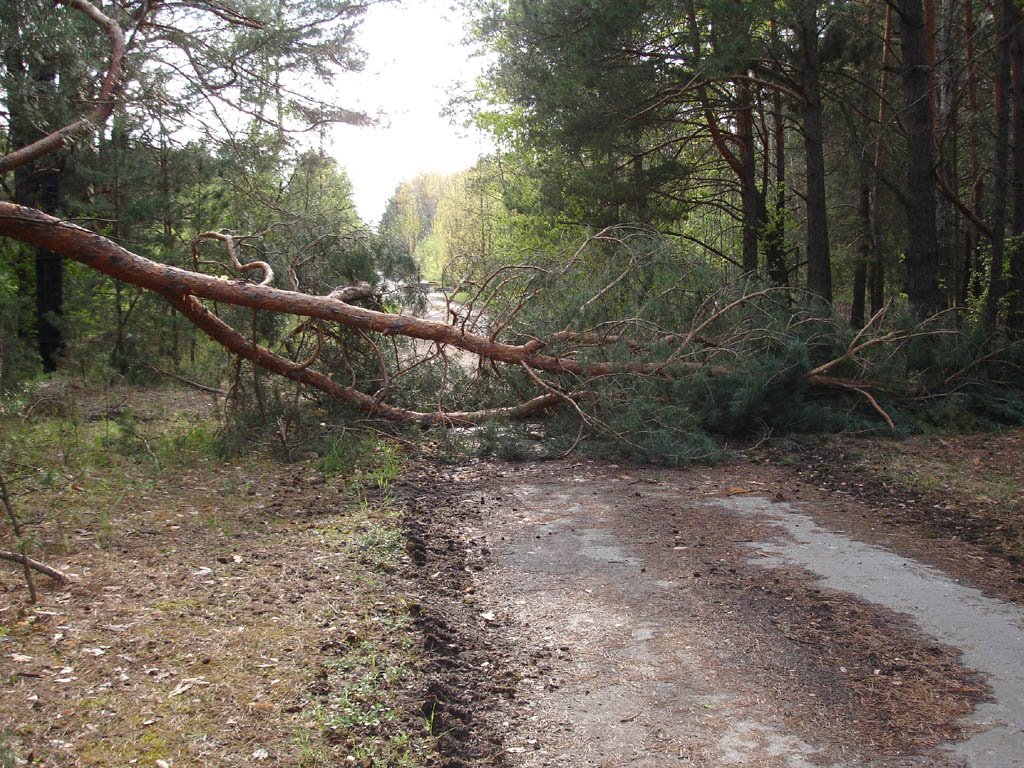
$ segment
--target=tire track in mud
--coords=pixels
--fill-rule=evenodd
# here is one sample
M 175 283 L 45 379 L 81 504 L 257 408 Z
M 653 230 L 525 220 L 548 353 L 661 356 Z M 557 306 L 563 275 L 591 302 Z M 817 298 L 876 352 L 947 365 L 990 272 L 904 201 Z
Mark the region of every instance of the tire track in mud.
M 456 663 L 439 662 L 437 695 L 424 699 L 463 725 L 460 735 L 471 746 L 454 765 L 576 766 L 870 766 L 881 768 L 955 765 L 943 746 L 968 736 L 972 725 L 961 721 L 988 691 L 977 675 L 962 665 L 959 652 L 922 633 L 907 617 L 823 585 L 802 568 L 788 563 L 752 564 L 752 544 L 778 536 L 770 521 L 707 506 L 703 501 L 741 491 L 722 484 L 729 470 L 680 471 L 630 470 L 594 463 L 551 462 L 542 464 L 491 464 L 431 469 L 410 484 L 409 550 L 422 575 L 421 629 L 432 654 L 457 657 Z

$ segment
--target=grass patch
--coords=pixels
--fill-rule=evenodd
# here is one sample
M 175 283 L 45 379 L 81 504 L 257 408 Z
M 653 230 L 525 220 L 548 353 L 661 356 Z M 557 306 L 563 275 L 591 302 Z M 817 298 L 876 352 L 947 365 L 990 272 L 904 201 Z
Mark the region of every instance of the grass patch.
M 0 457 L 36 555 L 79 575 L 80 588 L 64 592 L 42 582 L 40 605 L 30 611 L 18 569 L 0 564 L 0 616 L 11 617 L 0 629 L 5 659 L 14 665 L 12 675 L 0 681 L 0 719 L 11 733 L 0 737 L 0 758 L 17 765 L 31 754 L 40 765 L 123 767 L 166 761 L 175 765 L 274 766 L 422 766 L 440 763 L 416 702 L 408 700 L 421 664 L 396 573 L 405 552 L 389 486 L 403 469 L 399 445 L 353 430 L 339 436 L 326 461 L 282 465 L 263 451 L 221 456 L 216 423 L 190 407 L 170 412 L 159 406 L 160 393 L 140 391 L 97 403 L 88 399 L 26 418 L 13 406 L 0 408 Z
M 415 673 L 415 659 L 412 655 L 411 629 L 402 605 L 394 602 L 387 606 L 379 603 L 349 631 L 337 656 L 324 662 L 320 673 L 325 692 L 310 712 L 322 744 L 341 745 L 347 753 L 344 758 L 350 763 L 375 768 L 422 765 L 433 750 L 433 741 L 426 723 L 411 717 L 405 709 L 396 709 L 396 701 L 401 701 L 403 688 Z M 309 754 L 317 754 L 307 734 L 305 746 Z
M 0 768 L 14 768 L 16 764 L 15 755 L 9 744 L 8 738 L 8 734 L 0 732 Z

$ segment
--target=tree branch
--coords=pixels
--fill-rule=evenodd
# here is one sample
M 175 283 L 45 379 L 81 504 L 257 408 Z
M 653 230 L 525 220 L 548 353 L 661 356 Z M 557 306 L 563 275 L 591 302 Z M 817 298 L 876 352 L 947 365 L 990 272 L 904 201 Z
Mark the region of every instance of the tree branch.
M 444 323 L 367 309 L 322 296 L 315 296 L 237 281 L 226 280 L 154 262 L 131 252 L 102 236 L 71 223 L 30 208 L 0 201 L 0 234 L 47 249 L 115 278 L 166 295 L 190 295 L 235 305 L 318 318 L 385 335 L 400 335 L 453 346 L 495 361 L 517 366 L 525 364 L 536 370 L 585 377 L 624 373 L 670 376 L 705 368 L 699 362 L 647 363 L 582 363 L 568 358 L 537 354 L 538 343 L 518 345 L 507 344 L 479 334 L 469 333 Z
M 0 560 L 18 563 L 25 567 L 43 574 L 51 578 L 61 584 L 67 584 L 71 580 L 69 576 L 61 571 L 25 555 L 16 552 L 12 552 L 5 550 L 0 550 Z
M 116 21 L 103 13 L 88 0 L 56 0 L 62 4 L 80 11 L 105 30 L 110 41 L 111 57 L 96 107 L 87 115 L 29 145 L 0 158 L 0 176 L 61 148 L 80 137 L 86 135 L 105 122 L 112 113 L 120 90 L 124 70 L 125 40 L 122 30 Z

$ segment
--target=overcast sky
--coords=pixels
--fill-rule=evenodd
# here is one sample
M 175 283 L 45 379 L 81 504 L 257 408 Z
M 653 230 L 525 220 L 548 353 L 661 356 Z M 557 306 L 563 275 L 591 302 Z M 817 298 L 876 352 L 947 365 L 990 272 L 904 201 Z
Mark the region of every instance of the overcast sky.
M 491 143 L 479 133 L 453 124 L 440 114 L 448 102 L 450 89 L 459 82 L 471 82 L 484 66 L 462 42 L 465 35 L 464 21 L 459 11 L 449 8 L 449 0 L 404 0 L 400 3 L 370 6 L 358 34 L 359 45 L 368 53 L 364 72 L 337 77 L 338 102 L 373 114 L 382 113 L 380 126 L 369 127 L 337 126 L 327 140 L 327 149 L 347 171 L 355 187 L 355 201 L 361 217 L 369 223 L 378 223 L 386 203 L 399 183 L 422 172 L 452 173 L 472 166 L 479 156 L 490 151 Z

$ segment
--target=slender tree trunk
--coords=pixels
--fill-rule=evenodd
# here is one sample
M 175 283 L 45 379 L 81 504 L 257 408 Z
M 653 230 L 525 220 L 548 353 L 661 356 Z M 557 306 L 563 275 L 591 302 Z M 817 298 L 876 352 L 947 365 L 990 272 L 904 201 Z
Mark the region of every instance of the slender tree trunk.
M 765 207 L 764 193 L 758 190 L 755 160 L 755 139 L 753 127 L 753 100 L 750 85 L 745 78 L 734 82 L 735 92 L 735 132 L 732 137 L 738 147 L 738 153 L 731 148 L 729 137 L 723 132 L 704 88 L 698 89 L 705 120 L 713 145 L 736 176 L 740 189 L 742 216 L 742 250 L 741 268 L 744 274 L 751 275 L 756 273 L 758 265 L 758 245 Z M 691 0 L 685 4 L 692 56 L 698 61 L 701 56 L 702 29 L 697 17 L 696 4 Z
M 122 243 L 124 235 L 121 224 L 121 182 L 120 163 L 122 150 L 126 150 L 123 132 L 115 119 L 110 141 L 108 145 L 111 156 L 111 162 L 113 174 L 112 183 L 112 209 L 113 213 L 112 238 L 115 242 Z M 115 370 L 123 376 L 128 373 L 126 342 L 126 326 L 127 320 L 124 309 L 123 288 L 121 281 L 115 281 L 115 305 L 116 323 L 114 347 L 112 353 L 112 364 Z
M 8 36 L 8 44 L 3 50 L 3 63 L 7 71 L 7 124 L 9 147 L 27 146 L 36 137 L 28 115 L 26 85 L 28 81 L 27 66 L 24 59 L 25 52 L 13 36 Z M 26 248 L 19 248 L 14 265 L 17 294 L 24 303 L 22 311 L 18 312 L 16 333 L 19 339 L 28 345 L 32 339 L 33 322 L 29 317 L 27 310 L 35 289 L 33 264 Z M 23 205 L 34 206 L 36 202 L 32 185 L 34 181 L 33 168 L 29 165 L 14 169 L 14 201 Z M 22 21 L 15 3 L 0 3 L 0 24 L 10 30 L 18 29 Z
M 24 258 L 18 271 L 19 290 L 22 296 L 33 296 L 35 303 L 35 337 L 37 350 L 44 370 L 49 373 L 56 370 L 63 343 L 60 317 L 63 312 L 63 285 L 64 263 L 59 255 L 45 248 L 37 248 L 32 259 Z M 61 174 L 57 156 L 51 154 L 15 168 L 15 200 L 52 215 L 57 213 L 59 205 Z M 25 146 L 40 138 L 39 128 L 27 118 L 28 106 L 13 99 L 10 118 L 12 146 L 19 147 Z M 25 84 L 40 93 L 53 88 L 55 75 L 48 72 L 32 73 L 29 67 L 21 72 Z
M 759 230 L 762 222 L 763 200 L 757 185 L 756 163 L 752 95 L 749 88 L 745 82 L 740 82 L 737 86 L 739 105 L 737 117 L 740 148 L 740 157 L 739 180 L 741 189 L 742 211 L 742 269 L 745 274 L 755 274 L 758 267 L 758 252 Z
M 50 250 L 41 248 L 36 251 L 35 262 L 35 286 L 36 304 L 37 346 L 44 370 L 49 373 L 57 369 L 59 357 L 63 347 L 63 334 L 60 325 L 63 312 L 63 284 L 64 266 L 62 256 Z M 39 171 L 39 185 L 38 208 L 45 213 L 56 214 L 59 204 L 61 171 L 54 166 Z M 55 158 L 49 157 L 42 161 L 52 163 Z
M 941 15 L 933 32 L 933 42 L 929 49 L 929 63 L 933 76 L 933 95 L 935 122 L 935 150 L 938 165 L 936 171 L 943 180 L 946 187 L 955 191 L 958 179 L 955 148 L 951 139 L 955 134 L 955 123 L 957 116 L 955 101 L 959 68 L 954 67 L 953 57 L 949 55 L 953 32 L 954 0 L 941 0 Z M 956 268 L 954 255 L 957 251 L 955 221 L 952 204 L 948 197 L 943 194 L 936 197 L 936 235 L 939 251 L 939 265 L 941 280 L 947 285 L 945 304 L 956 304 Z M 935 0 L 928 0 L 933 6 L 933 14 Z
M 1012 332 L 1019 335 L 1024 331 L 1024 15 L 1019 5 L 1015 4 L 1010 7 L 1012 32 L 1010 47 L 1013 104 L 1012 111 L 1012 196 L 1011 240 L 1009 244 L 1009 283 L 1010 293 L 1008 326 Z
M 977 32 L 974 17 L 974 0 L 966 0 L 964 18 L 966 85 L 969 118 L 968 123 L 970 154 L 970 208 L 980 219 L 984 218 L 983 204 L 984 178 L 980 166 L 981 143 L 980 134 L 980 114 L 977 91 L 977 76 L 975 36 Z M 978 229 L 972 224 L 965 228 L 960 280 L 960 301 L 965 307 L 972 297 L 981 295 L 984 289 L 979 254 L 980 239 Z
M 858 248 L 858 256 L 855 263 L 853 279 L 851 314 L 850 321 L 853 328 L 859 329 L 863 327 L 865 322 L 865 315 L 866 293 L 868 277 L 868 266 L 871 255 L 871 235 L 870 186 L 865 182 L 861 187 L 859 196 L 858 213 L 863 229 L 863 233 Z
M 940 311 L 944 304 L 939 282 L 939 257 L 936 233 L 936 183 L 934 174 L 933 125 L 929 88 L 930 73 L 927 63 L 924 17 L 921 0 L 898 0 L 901 47 L 903 63 L 902 74 L 906 107 L 904 120 L 908 149 L 907 156 L 908 238 L 906 254 L 906 288 L 912 310 L 919 318 L 924 319 Z
M 893 9 L 887 2 L 883 38 L 883 47 L 879 88 L 878 133 L 875 143 L 870 198 L 870 242 L 871 254 L 868 272 L 868 281 L 871 315 L 876 315 L 885 304 L 885 246 L 884 223 L 882 217 L 882 175 L 884 158 L 886 123 L 888 118 L 887 101 L 889 74 L 892 63 Z
M 816 9 L 812 6 L 798 26 L 803 73 L 803 109 L 806 176 L 806 196 L 807 218 L 806 229 L 807 287 L 810 292 L 831 303 L 832 293 L 829 234 L 828 230 L 823 143 L 822 107 Z
M 767 268 L 771 283 L 782 286 L 788 285 L 789 279 L 785 253 L 786 211 L 786 175 L 785 130 L 783 115 L 781 94 L 775 91 L 772 101 L 772 131 L 774 143 L 775 169 L 775 185 L 774 208 L 769 235 L 765 245 Z
M 1011 57 L 1010 49 L 1014 0 L 999 0 L 997 7 L 997 64 L 994 85 L 994 98 L 996 121 L 996 129 L 993 177 L 993 195 L 991 259 L 987 294 L 982 323 L 990 333 L 996 329 L 1001 304 L 1006 293 L 1006 283 L 1004 273 L 1007 197 L 1009 181 L 1008 165 L 1009 161 L 1010 119 Z

